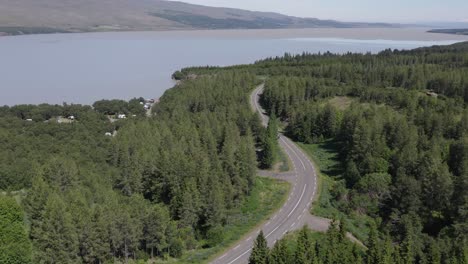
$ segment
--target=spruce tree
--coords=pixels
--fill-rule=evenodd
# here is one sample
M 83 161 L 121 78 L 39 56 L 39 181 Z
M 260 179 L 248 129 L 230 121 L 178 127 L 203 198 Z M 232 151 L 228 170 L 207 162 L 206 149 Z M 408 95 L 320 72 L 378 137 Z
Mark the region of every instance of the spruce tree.
M 382 264 L 390 264 L 394 263 L 394 261 L 393 259 L 395 250 L 391 238 L 389 234 L 388 233 L 385 237 L 384 247 L 382 253 L 381 251 L 382 257 Z
M 288 249 L 286 245 L 286 241 L 283 239 L 277 241 L 271 251 L 269 260 L 269 264 L 286 264 L 290 263 L 289 254 Z
M 97 206 L 92 213 L 90 227 L 91 231 L 89 236 L 87 245 L 89 253 L 90 262 L 99 263 L 104 263 L 106 259 L 110 256 L 109 235 L 107 227 L 108 222 L 105 216 L 101 207 Z
M 308 234 L 308 230 L 306 226 L 304 226 L 300 231 L 298 236 L 296 249 L 295 254 L 295 263 L 302 264 L 310 263 L 313 259 L 315 254 L 314 249 L 311 242 Z
M 254 245 L 251 254 L 249 258 L 249 264 L 267 264 L 268 262 L 269 254 L 269 250 L 267 244 L 267 242 L 262 231 L 261 230 L 254 243 Z
M 40 228 L 39 236 L 33 241 L 35 246 L 38 251 L 34 261 L 40 263 L 72 263 L 77 262 L 78 252 L 78 240 L 76 232 L 73 225 L 70 213 L 66 211 L 66 205 L 56 193 L 49 196 L 45 209 L 42 222 Z
M 168 223 L 170 220 L 169 212 L 166 208 L 159 205 L 155 205 L 149 208 L 148 208 L 146 216 L 144 220 L 144 231 L 143 235 L 145 242 L 146 249 L 148 250 L 151 258 L 162 253 L 167 247 L 167 243 L 166 231 Z
M 5 195 L 0 194 L 0 263 L 15 264 L 26 264 L 31 263 L 31 244 L 25 229 L 22 209 L 17 203 L 14 198 L 3 196 Z
M 31 239 L 37 239 L 40 235 L 40 227 L 43 221 L 44 221 L 43 216 L 45 207 L 49 196 L 51 192 L 50 188 L 41 176 L 37 175 L 33 179 L 31 190 L 30 190 L 28 195 L 25 199 L 25 204 L 26 210 L 30 218 L 31 224 L 31 229 L 29 235 Z
M 264 139 L 263 146 L 263 150 L 261 162 L 262 168 L 269 169 L 273 167 L 275 160 L 275 148 L 274 144 L 275 144 L 273 140 L 267 137 Z
M 367 245 L 368 248 L 367 253 L 366 263 L 369 264 L 380 264 L 381 262 L 381 252 L 380 243 L 378 239 L 378 236 L 375 224 L 373 223 L 372 222 Z
M 278 138 L 278 126 L 276 117 L 274 112 L 270 117 L 266 131 L 263 137 L 262 144 L 263 150 L 261 163 L 262 167 L 267 168 L 272 168 L 276 160 L 276 156 L 278 145 L 277 136 Z
M 56 187 L 59 191 L 63 192 L 67 190 L 76 185 L 79 177 L 78 172 L 78 168 L 75 162 L 72 160 L 60 157 L 54 157 L 47 162 L 43 169 L 45 178 L 48 182 L 50 186 Z
M 347 222 L 346 224 L 346 219 L 343 217 L 342 217 L 339 224 L 339 239 L 340 243 L 343 243 L 345 241 L 346 237 L 346 232 L 347 232 L 346 228 Z
M 406 228 L 405 232 L 405 236 L 401 246 L 401 251 L 400 251 L 402 262 L 405 264 L 413 264 L 415 255 L 414 248 L 413 228 L 411 224 L 409 224 Z
M 428 264 L 440 264 L 441 262 L 441 255 L 439 247 L 436 241 L 434 240 L 432 240 L 429 246 L 429 251 L 427 255 L 428 259 L 427 260 Z
M 324 251 L 324 253 L 323 260 L 325 264 L 331 264 L 337 262 L 340 258 L 340 256 L 336 253 L 339 252 L 339 251 L 340 246 L 339 241 L 339 231 L 337 227 L 337 223 L 335 219 L 333 219 L 326 233 L 326 242 L 322 244 L 322 248 L 320 249 Z

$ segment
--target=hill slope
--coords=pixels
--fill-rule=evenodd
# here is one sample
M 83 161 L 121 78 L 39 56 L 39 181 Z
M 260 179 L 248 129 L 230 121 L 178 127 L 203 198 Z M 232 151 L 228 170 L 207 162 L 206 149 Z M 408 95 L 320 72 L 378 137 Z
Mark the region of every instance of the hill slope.
M 347 23 L 330 20 L 322 20 L 311 18 L 298 18 L 275 13 L 255 12 L 237 9 L 210 7 L 170 1 L 156 0 L 21 0 L 1 0 L 0 5 L 0 32 L 6 32 L 3 34 L 17 34 L 63 32 L 114 31 L 153 30 L 198 29 L 221 29 L 302 28 L 327 27 L 388 27 L 393 25 L 385 24 Z

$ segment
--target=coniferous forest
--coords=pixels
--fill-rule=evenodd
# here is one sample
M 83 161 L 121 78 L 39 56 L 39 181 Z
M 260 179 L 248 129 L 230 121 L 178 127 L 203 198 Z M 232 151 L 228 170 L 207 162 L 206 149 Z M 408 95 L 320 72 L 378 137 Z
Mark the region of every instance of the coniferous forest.
M 256 83 L 255 76 L 246 72 L 228 71 L 216 76 L 199 78 L 195 81 L 188 81 L 166 92 L 161 102 L 153 108 L 154 117 L 148 118 L 141 115 L 111 124 L 101 108 L 122 108 L 122 102 L 100 102 L 98 108 L 76 105 L 51 106 L 47 105 L 2 107 L 0 117 L 1 159 L 0 188 L 21 200 L 21 208 L 10 198 L 2 196 L 0 213 L 2 221 L 0 226 L 2 254 L 0 263 L 57 263 L 104 263 L 108 261 L 168 256 L 178 258 L 184 251 L 199 246 L 196 241 L 218 236 L 231 210 L 237 207 L 249 193 L 255 180 L 256 166 L 255 142 L 262 131 L 259 120 L 249 107 L 247 95 Z M 75 121 L 65 124 L 49 120 L 53 116 L 67 116 L 74 115 Z M 106 132 L 116 130 L 115 137 L 104 136 Z M 22 225 L 22 217 L 26 215 L 26 226 Z M 10 222 L 16 226 L 10 231 Z M 3 226 L 5 216 L 7 225 Z
M 179 257 L 189 249 L 213 246 L 229 220 L 229 216 L 250 194 L 254 185 L 257 167 L 271 167 L 274 159 L 276 123 L 274 118 L 269 129 L 262 128 L 259 117 L 249 107 L 249 95 L 262 77 L 266 83 L 261 102 L 269 114 L 277 117 L 287 136 L 303 144 L 332 143 L 336 147 L 338 167 L 329 194 L 329 206 L 351 219 L 365 215 L 367 230 L 359 245 L 346 240 L 347 223 L 344 218 L 337 220 L 326 234 L 317 234 L 305 229 L 278 242 L 269 250 L 262 234 L 258 236 L 249 263 L 427 263 L 468 264 L 468 43 L 402 51 L 387 50 L 376 54 L 301 54 L 265 59 L 254 64 L 222 68 L 212 67 L 186 68 L 174 74 L 182 83 L 167 91 L 152 110 L 153 115 L 147 118 L 138 98 L 130 101 L 99 101 L 92 106 L 74 105 L 24 105 L 0 107 L 0 263 L 111 263 L 153 258 Z M 132 117 L 114 122 L 109 121 L 108 114 L 126 113 Z M 74 118 L 62 124 L 54 119 L 60 116 Z
M 286 134 L 297 141 L 309 144 L 326 142 L 333 143 L 339 160 L 338 173 L 330 193 L 330 205 L 348 216 L 364 215 L 371 219 L 366 245 L 369 249 L 362 254 L 357 254 L 352 246 L 340 245 L 338 231 L 331 230 L 326 235 L 325 241 L 319 240 L 311 246 L 304 246 L 305 234 L 299 235 L 296 247 L 287 263 L 391 263 L 468 263 L 468 136 L 468 111 L 466 105 L 468 101 L 468 45 L 463 43 L 445 47 L 422 48 L 410 51 L 384 51 L 376 55 L 367 54 L 321 55 L 307 54 L 268 59 L 257 63 L 256 67 L 260 74 L 269 76 L 262 101 L 269 113 L 278 115 L 286 126 Z M 272 260 L 267 263 L 286 263 L 281 261 Z

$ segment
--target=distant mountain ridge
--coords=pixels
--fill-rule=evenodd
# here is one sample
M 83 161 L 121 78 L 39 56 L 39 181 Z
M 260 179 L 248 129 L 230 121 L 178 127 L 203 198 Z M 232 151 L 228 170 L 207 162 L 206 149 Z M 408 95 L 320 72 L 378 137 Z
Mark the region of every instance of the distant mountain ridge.
M 122 31 L 143 31 L 207 29 L 265 29 L 288 28 L 325 28 L 384 27 L 395 27 L 395 25 L 382 23 L 350 23 L 331 20 L 321 20 L 314 18 L 302 18 L 267 12 L 259 12 L 228 8 L 211 7 L 163 0 L 32 0 L 1 0 L 0 5 L 0 33 L 9 35 L 41 33 L 66 32 Z

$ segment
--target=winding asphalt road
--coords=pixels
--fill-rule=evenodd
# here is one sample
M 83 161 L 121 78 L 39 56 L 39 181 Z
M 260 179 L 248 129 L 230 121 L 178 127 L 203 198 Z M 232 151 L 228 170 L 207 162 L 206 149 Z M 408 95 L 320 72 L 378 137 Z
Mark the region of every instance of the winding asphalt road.
M 317 192 L 317 177 L 315 169 L 312 163 L 306 155 L 291 140 L 280 134 L 279 141 L 279 145 L 288 156 L 293 166 L 293 171 L 279 176 L 283 179 L 291 183 L 292 187 L 287 201 L 280 210 L 275 213 L 265 224 L 250 233 L 240 242 L 210 263 L 215 264 L 243 264 L 247 263 L 255 238 L 262 229 L 270 247 L 287 233 L 301 228 L 306 224 L 315 230 L 324 231 L 328 229 L 329 220 L 311 216 L 309 210 Z M 251 96 L 251 103 L 253 108 L 260 113 L 263 125 L 266 126 L 268 122 L 268 118 L 259 104 L 259 98 L 265 86 L 262 84 L 255 89 Z

